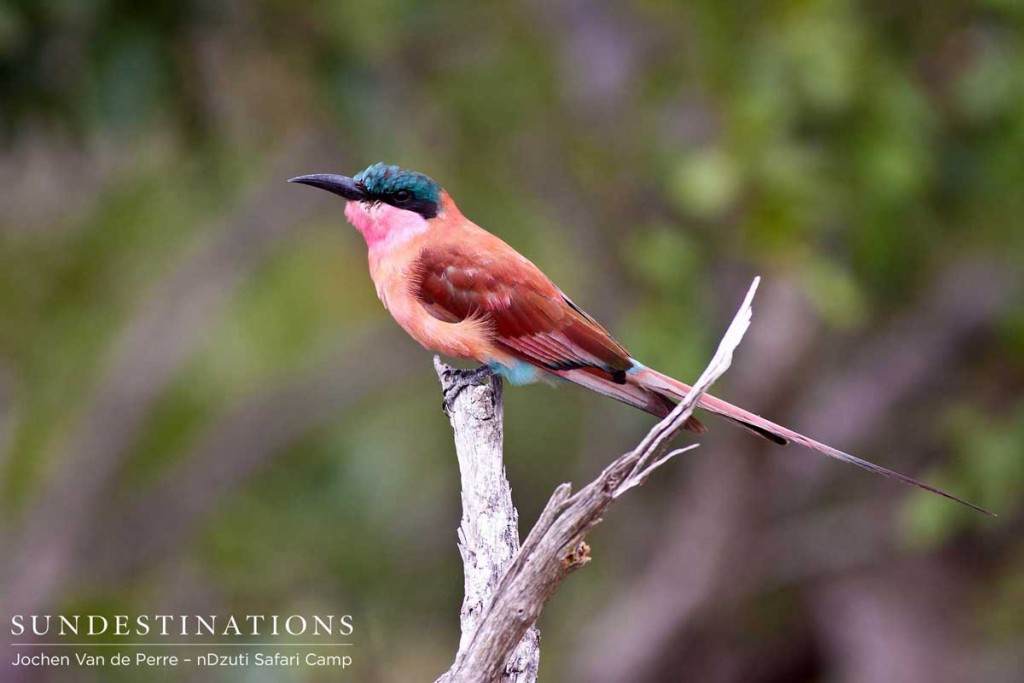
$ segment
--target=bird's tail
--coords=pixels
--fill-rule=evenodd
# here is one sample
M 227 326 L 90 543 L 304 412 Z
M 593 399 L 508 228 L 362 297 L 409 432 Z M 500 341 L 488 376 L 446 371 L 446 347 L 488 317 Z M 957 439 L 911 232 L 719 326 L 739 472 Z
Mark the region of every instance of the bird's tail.
M 782 446 L 791 441 L 836 459 L 939 495 L 986 514 L 992 513 L 965 500 L 912 478 L 843 452 L 712 396 L 705 394 L 699 402 L 700 407 L 730 420 Z M 649 394 L 655 394 L 679 401 L 691 390 L 690 386 L 648 368 L 642 368 L 627 375 L 627 384 L 645 390 Z
M 601 374 L 595 373 L 586 368 L 576 368 L 564 370 L 549 370 L 552 374 L 596 392 L 645 411 L 660 418 L 667 416 L 673 409 L 678 398 L 673 394 L 663 391 L 649 388 L 641 383 L 632 381 L 633 375 L 626 375 L 626 382 L 617 382 L 609 379 Z M 708 430 L 698 418 L 691 416 L 684 425 L 685 429 L 698 434 L 703 434 Z

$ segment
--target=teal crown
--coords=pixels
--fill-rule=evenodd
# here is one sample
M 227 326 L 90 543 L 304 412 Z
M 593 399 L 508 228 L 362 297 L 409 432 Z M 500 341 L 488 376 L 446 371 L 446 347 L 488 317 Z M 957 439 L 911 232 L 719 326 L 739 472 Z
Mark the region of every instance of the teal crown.
M 383 163 L 376 163 L 357 174 L 354 179 L 363 186 L 370 197 L 385 201 L 390 197 L 403 190 L 410 193 L 417 202 L 428 202 L 436 205 L 440 200 L 441 187 L 431 178 L 423 174 L 407 170 L 394 165 L 387 165 Z

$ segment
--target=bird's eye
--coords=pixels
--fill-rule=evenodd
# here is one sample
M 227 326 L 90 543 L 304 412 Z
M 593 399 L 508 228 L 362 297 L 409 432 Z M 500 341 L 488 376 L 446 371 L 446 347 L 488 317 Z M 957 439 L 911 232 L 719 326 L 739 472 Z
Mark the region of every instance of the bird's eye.
M 404 203 L 408 201 L 412 198 L 412 193 L 408 190 L 402 189 L 395 192 L 393 196 L 394 201 L 399 204 Z

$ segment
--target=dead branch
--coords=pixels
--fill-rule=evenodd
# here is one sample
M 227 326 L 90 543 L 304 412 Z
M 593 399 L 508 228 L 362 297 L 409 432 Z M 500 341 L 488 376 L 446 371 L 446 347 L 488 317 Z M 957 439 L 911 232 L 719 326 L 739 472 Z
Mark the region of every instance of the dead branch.
M 460 651 L 467 647 L 502 577 L 505 568 L 520 549 L 517 511 L 513 504 L 503 462 L 503 397 L 500 377 L 494 376 L 487 385 L 471 387 L 458 394 L 449 411 L 460 469 L 463 513 L 459 531 L 459 549 L 464 565 L 465 593 L 460 615 L 461 630 Z M 502 682 L 534 683 L 537 677 L 540 653 L 540 635 L 536 626 L 530 626 L 503 671 Z M 435 368 L 446 394 L 456 382 L 458 373 L 435 357 Z
M 760 279 L 755 279 L 712 360 L 690 392 L 665 419 L 655 425 L 635 449 L 622 455 L 605 468 L 598 478 L 573 495 L 567 482 L 556 489 L 522 547 L 511 561 L 468 637 L 464 634 L 453 667 L 438 680 L 446 683 L 492 681 L 501 680 L 510 656 L 557 588 L 570 574 L 590 560 L 589 547 L 584 541 L 586 534 L 600 521 L 606 509 L 625 492 L 644 483 L 655 470 L 674 456 L 689 449 L 669 450 L 669 444 L 682 428 L 703 394 L 730 366 L 733 354 L 750 323 L 752 300 Z M 452 424 L 459 418 L 460 406 L 456 403 Z M 500 467 L 501 452 L 499 448 L 492 452 Z

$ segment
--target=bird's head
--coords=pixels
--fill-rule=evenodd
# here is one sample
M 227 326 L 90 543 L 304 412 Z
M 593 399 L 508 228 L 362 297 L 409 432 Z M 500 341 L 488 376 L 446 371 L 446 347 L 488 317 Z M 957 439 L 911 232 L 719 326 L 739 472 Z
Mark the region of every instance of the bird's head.
M 391 165 L 377 163 L 350 177 L 332 174 L 316 174 L 296 177 L 288 181 L 308 185 L 329 191 L 347 199 L 346 217 L 363 235 L 371 248 L 386 242 L 392 242 L 429 229 L 432 221 L 443 217 L 454 205 L 441 187 L 428 176 Z

